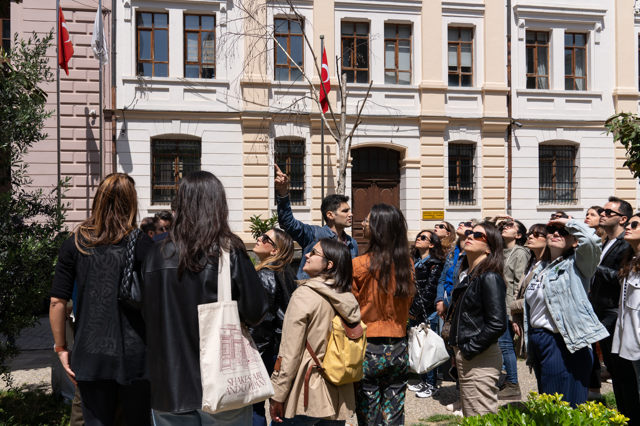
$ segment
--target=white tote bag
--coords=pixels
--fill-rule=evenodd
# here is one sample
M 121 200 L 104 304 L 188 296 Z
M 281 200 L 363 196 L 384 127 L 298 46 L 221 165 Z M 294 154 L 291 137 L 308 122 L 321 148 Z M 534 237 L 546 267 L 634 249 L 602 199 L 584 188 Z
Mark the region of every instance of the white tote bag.
M 216 413 L 241 408 L 270 398 L 274 393 L 270 379 L 256 346 L 246 328 L 242 326 L 238 312 L 237 302 L 232 300 L 231 293 L 230 260 L 229 252 L 222 250 L 218 270 L 218 302 L 198 305 L 200 348 L 200 369 L 203 394 L 202 401 L 202 410 L 209 413 Z
M 444 363 L 449 359 L 449 355 L 446 349 L 444 341 L 437 333 L 430 329 L 423 323 L 410 328 L 408 334 L 408 341 L 409 363 L 410 370 L 419 374 L 424 374 Z

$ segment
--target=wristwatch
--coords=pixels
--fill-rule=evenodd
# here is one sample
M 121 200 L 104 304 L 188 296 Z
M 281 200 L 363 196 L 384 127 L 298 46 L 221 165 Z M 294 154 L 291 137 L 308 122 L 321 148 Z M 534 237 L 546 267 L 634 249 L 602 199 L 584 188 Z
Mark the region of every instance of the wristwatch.
M 65 351 L 68 351 L 66 344 L 62 346 L 58 346 L 54 344 L 53 350 L 57 353 Z

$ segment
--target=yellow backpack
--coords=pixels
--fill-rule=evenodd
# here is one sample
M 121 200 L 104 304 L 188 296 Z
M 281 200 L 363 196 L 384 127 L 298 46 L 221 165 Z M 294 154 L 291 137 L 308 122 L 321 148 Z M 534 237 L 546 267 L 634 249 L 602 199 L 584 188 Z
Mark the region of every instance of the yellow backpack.
M 338 386 L 360 381 L 363 376 L 363 364 L 366 348 L 366 326 L 362 321 L 351 328 L 339 315 L 335 315 L 332 321 L 332 329 L 329 335 L 329 339 L 325 355 L 322 364 L 319 360 L 311 347 L 307 342 L 306 346 L 314 361 L 315 365 L 310 367 L 306 375 L 309 376 L 312 368 L 316 368 L 320 370 L 326 379 L 330 381 L 334 385 Z

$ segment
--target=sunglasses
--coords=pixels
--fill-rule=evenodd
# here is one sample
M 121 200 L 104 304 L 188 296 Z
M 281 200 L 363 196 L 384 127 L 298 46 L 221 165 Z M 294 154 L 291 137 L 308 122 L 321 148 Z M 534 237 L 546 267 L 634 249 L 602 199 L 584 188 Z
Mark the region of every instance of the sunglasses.
M 487 238 L 485 234 L 479 231 L 477 231 L 467 230 L 466 232 L 465 230 L 465 235 L 467 238 L 471 237 L 475 240 L 483 241 L 487 242 Z
M 629 227 L 634 230 L 639 227 L 640 222 L 638 221 L 633 221 L 635 222 L 630 222 L 626 225 Z
M 460 222 L 458 225 L 458 227 L 462 226 L 470 228 L 471 226 L 472 228 L 472 222 L 470 221 L 466 221 L 468 222 Z
M 603 209 L 601 213 L 600 214 L 604 213 L 607 216 L 617 215 L 618 216 L 624 216 L 619 212 L 615 211 L 611 209 Z
M 511 228 L 515 226 L 514 222 L 505 222 L 500 225 L 500 228 L 504 229 L 507 228 Z
M 416 239 L 417 242 L 419 240 L 422 241 L 430 240 L 430 236 L 426 234 L 420 234 Z
M 532 232 L 527 235 L 529 236 L 533 236 L 535 238 L 545 237 L 548 235 L 546 234 L 541 232 L 535 231 Z
M 548 226 L 546 227 L 547 235 L 552 235 L 557 232 L 560 236 L 565 237 L 569 235 L 569 232 L 563 227 L 552 226 Z
M 276 246 L 273 240 L 265 233 L 266 234 L 262 234 L 259 238 L 263 243 L 267 243 L 272 245 L 275 249 Z
M 309 257 L 317 256 L 323 258 L 325 258 L 326 257 L 321 254 L 314 248 L 309 253 Z
M 437 224 L 436 223 L 435 228 L 440 229 L 446 229 L 446 225 L 442 224 Z

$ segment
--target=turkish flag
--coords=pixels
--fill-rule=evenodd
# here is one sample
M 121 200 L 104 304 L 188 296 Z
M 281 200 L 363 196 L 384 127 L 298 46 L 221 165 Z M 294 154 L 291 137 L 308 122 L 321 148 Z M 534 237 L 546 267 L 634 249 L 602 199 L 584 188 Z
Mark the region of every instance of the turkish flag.
M 64 18 L 63 13 L 61 8 L 59 8 L 59 16 L 58 39 L 58 63 L 61 68 L 69 75 L 68 66 L 69 61 L 73 55 L 74 51 L 73 45 L 70 39 L 69 32 Z
M 322 86 L 324 90 L 321 88 L 319 98 L 323 113 L 326 113 L 329 107 L 328 94 L 331 89 L 329 78 L 329 71 L 327 59 L 326 55 L 326 51 L 324 48 L 323 51 L 321 69 L 321 76 Z

